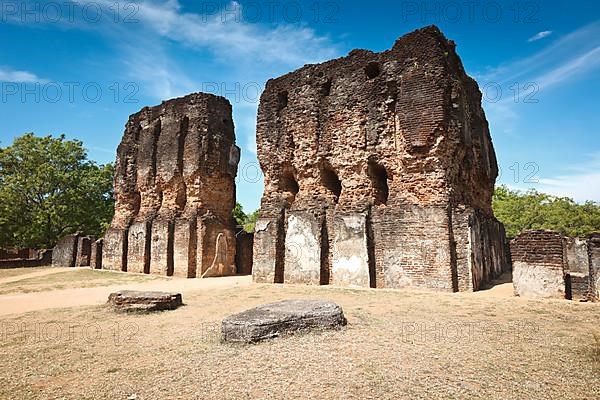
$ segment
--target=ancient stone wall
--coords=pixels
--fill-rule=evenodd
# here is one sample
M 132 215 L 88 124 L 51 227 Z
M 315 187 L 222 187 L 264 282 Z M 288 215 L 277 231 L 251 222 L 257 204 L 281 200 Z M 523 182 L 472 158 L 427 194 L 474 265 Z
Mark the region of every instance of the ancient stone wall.
M 78 238 L 76 254 L 75 266 L 79 267 L 86 266 L 90 266 L 91 259 L 92 245 L 95 241 L 95 237 L 91 236 L 81 236 Z
M 103 239 L 99 239 L 91 244 L 90 259 L 90 264 L 89 264 L 92 269 L 102 269 L 102 259 L 103 243 Z
M 565 280 L 567 297 L 576 300 L 587 300 L 590 296 L 590 285 L 592 285 L 590 278 L 590 270 L 588 244 L 587 240 L 580 238 L 574 238 L 566 237 L 564 242 L 565 262 Z
M 588 249 L 590 272 L 590 290 L 593 300 L 600 300 L 600 233 L 590 235 L 588 242 Z
M 236 146 L 230 103 L 224 98 L 202 93 L 197 93 L 180 98 L 167 101 L 156 107 L 147 107 L 130 117 L 117 152 L 115 184 L 115 214 L 110 228 L 104 236 L 102 262 L 103 268 L 114 270 L 191 277 L 229 275 L 235 273 L 235 239 L 231 211 L 235 203 L 235 179 L 240 149 Z
M 79 267 L 90 266 L 92 261 L 92 246 L 95 241 L 94 236 L 85 236 L 79 233 L 68 235 L 59 240 L 53 249 L 52 256 L 52 266 L 59 267 Z
M 566 237 L 556 232 L 550 231 L 537 230 L 524 232 L 511 241 L 510 245 L 513 267 L 513 283 L 516 295 L 530 297 L 552 297 L 586 301 L 598 298 L 597 270 L 600 266 L 600 235 L 593 235 L 589 238 L 578 238 Z
M 25 249 L 4 249 L 0 250 L 0 269 L 24 268 L 29 267 L 35 267 L 51 265 L 52 261 L 52 249 L 37 249 L 27 248 Z
M 77 255 L 77 250 L 78 242 L 80 235 L 78 234 L 72 234 L 64 237 L 59 240 L 53 249 L 52 262 L 52 267 L 74 267 L 76 263 Z
M 0 248 L 0 260 L 17 259 L 34 259 L 38 258 L 40 254 L 45 249 L 26 248 L 22 248 L 18 249 L 14 248 L 8 249 L 4 249 Z
M 511 241 L 510 246 L 513 268 L 513 283 L 516 296 L 535 297 L 546 297 L 565 298 L 565 286 L 564 271 L 565 259 L 563 237 L 559 233 L 550 231 L 526 231 Z
M 255 281 L 343 285 L 369 287 L 423 287 L 446 291 L 474 290 L 509 268 L 503 227 L 492 215 L 491 198 L 497 173 L 496 159 L 476 82 L 466 75 L 452 43 L 435 27 L 429 27 L 401 37 L 390 50 L 379 53 L 355 49 L 348 56 L 317 65 L 310 65 L 268 82 L 261 98 L 257 123 L 258 157 L 265 176 L 265 188 L 255 234 L 253 274 Z

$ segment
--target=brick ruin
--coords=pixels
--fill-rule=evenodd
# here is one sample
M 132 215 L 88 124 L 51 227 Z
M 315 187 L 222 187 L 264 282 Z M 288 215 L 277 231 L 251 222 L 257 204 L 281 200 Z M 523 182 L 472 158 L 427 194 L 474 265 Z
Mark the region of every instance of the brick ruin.
M 53 267 L 85 267 L 89 266 L 97 269 L 95 256 L 99 246 L 101 247 L 102 240 L 96 241 L 96 238 L 92 236 L 87 236 L 80 233 L 74 233 L 66 236 L 60 239 L 52 250 L 52 258 L 51 263 Z
M 235 236 L 232 210 L 235 204 L 235 179 L 240 150 L 235 144 L 235 139 L 231 105 L 225 98 L 203 93 L 196 93 L 183 97 L 167 101 L 158 106 L 145 108 L 130 117 L 117 152 L 115 179 L 115 214 L 110 227 L 104 236 L 102 251 L 102 269 L 185 277 L 219 276 L 235 274 Z
M 24 268 L 27 267 L 36 267 L 48 265 L 52 264 L 52 255 L 53 251 L 49 249 L 23 248 L 19 249 L 14 248 L 8 249 L 0 248 L 0 269 Z
M 447 40 L 436 27 L 428 27 L 401 37 L 390 50 L 379 53 L 355 49 L 348 56 L 316 65 L 310 65 L 268 82 L 261 97 L 257 125 L 258 158 L 264 173 L 265 187 L 254 239 L 253 279 L 257 282 L 323 284 L 385 288 L 421 287 L 445 291 L 468 291 L 477 289 L 509 268 L 504 228 L 492 215 L 491 200 L 498 169 L 477 83 L 465 73 L 452 41 Z
M 526 297 L 551 298 L 564 298 L 576 300 L 595 300 L 599 298 L 600 290 L 600 234 L 592 235 L 587 239 L 566 237 L 557 232 L 541 230 L 525 231 L 510 242 L 510 248 L 513 265 L 513 282 L 515 295 Z

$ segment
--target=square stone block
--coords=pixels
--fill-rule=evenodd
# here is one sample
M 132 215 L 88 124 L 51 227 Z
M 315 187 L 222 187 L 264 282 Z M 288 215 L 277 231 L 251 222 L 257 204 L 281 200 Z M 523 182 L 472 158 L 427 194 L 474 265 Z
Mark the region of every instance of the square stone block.
M 363 214 L 354 214 L 350 215 L 336 215 L 334 218 L 334 229 L 333 236 L 332 257 L 331 283 L 334 285 L 347 286 L 370 287 L 370 282 L 368 256 L 368 248 L 366 226 L 366 216 Z
M 152 224 L 151 252 L 150 273 L 165 276 L 173 276 L 173 224 L 170 220 L 155 219 Z
M 277 261 L 277 249 L 278 245 L 283 249 L 283 237 L 280 237 L 281 227 L 281 223 L 279 219 L 275 218 L 259 218 L 255 224 L 255 228 L 253 250 L 253 258 L 252 271 L 253 281 L 259 283 L 269 283 L 282 282 L 283 276 L 277 277 L 276 269 Z
M 320 285 L 321 258 L 321 222 L 316 219 L 313 215 L 303 212 L 289 212 L 287 218 L 287 229 L 285 239 L 285 256 L 284 283 L 298 283 Z
M 176 219 L 174 227 L 173 264 L 173 275 L 179 277 L 191 278 L 196 277 L 196 248 L 197 244 L 196 225 L 196 219 Z
M 76 263 L 76 255 L 79 236 L 75 234 L 72 235 L 68 235 L 59 240 L 53 250 L 52 257 L 52 266 L 57 267 L 74 267 Z
M 562 268 L 548 265 L 527 263 L 517 261 L 513 263 L 513 284 L 516 295 L 524 297 L 541 298 L 557 298 L 561 299 L 565 298 L 565 282 Z
M 150 222 L 137 222 L 139 223 L 134 223 L 129 227 L 128 238 L 128 246 L 127 253 L 128 263 L 127 272 L 144 273 L 149 273 L 150 259 L 150 246 L 151 224 Z
M 109 228 L 106 232 L 104 236 L 102 256 L 102 265 L 103 269 L 118 271 L 127 271 L 127 249 L 128 233 L 127 229 L 123 229 Z

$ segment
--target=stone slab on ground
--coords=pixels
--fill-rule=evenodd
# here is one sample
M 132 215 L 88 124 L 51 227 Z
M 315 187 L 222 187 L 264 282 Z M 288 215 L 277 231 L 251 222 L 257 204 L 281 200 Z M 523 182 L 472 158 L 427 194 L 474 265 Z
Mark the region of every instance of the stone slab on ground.
M 124 312 L 150 312 L 166 310 L 173 310 L 182 305 L 182 297 L 180 293 L 174 293 L 154 291 L 143 291 L 123 290 L 109 294 L 108 303 L 112 306 L 114 310 Z
M 314 329 L 334 329 L 346 325 L 346 319 L 340 306 L 333 302 L 325 300 L 293 299 L 263 305 L 226 317 L 222 322 L 221 328 L 223 340 L 230 342 L 241 342 L 250 343 L 280 336 L 283 334 Z

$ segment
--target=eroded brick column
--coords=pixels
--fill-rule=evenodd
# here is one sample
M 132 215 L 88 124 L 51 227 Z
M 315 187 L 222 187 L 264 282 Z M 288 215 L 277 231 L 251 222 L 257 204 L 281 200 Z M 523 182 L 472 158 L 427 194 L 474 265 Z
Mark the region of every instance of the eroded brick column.
M 104 240 L 103 262 L 108 268 L 181 277 L 197 277 L 199 272 L 211 269 L 210 274 L 217 276 L 229 274 L 234 266 L 235 248 L 233 219 L 231 213 L 235 203 L 235 179 L 240 150 L 236 147 L 230 104 L 224 98 L 202 93 L 167 101 L 156 107 L 147 107 L 130 117 L 118 152 L 115 182 L 115 216 Z M 210 221 L 210 235 L 198 236 L 199 228 L 205 229 L 206 221 Z M 216 261 L 219 266 L 212 268 Z M 118 262 L 120 253 L 122 262 Z

